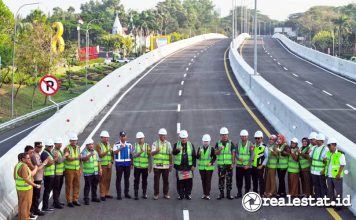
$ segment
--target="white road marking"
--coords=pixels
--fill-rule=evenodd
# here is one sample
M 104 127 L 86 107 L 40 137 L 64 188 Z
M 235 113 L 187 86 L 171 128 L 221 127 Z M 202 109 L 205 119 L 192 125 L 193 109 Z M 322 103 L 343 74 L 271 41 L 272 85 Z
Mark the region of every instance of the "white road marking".
M 190 69 L 187 67 L 186 70 L 187 71 Z
M 184 85 L 184 81 L 181 81 L 181 85 L 183 86 Z
M 324 90 L 322 90 L 324 93 L 330 96 L 334 96 L 332 94 Z
M 277 62 L 278 65 L 281 65 L 281 63 Z
M 194 55 L 194 58 L 196 58 L 196 55 Z
M 345 105 L 351 108 L 351 109 L 356 110 L 356 108 L 349 104 L 347 104 Z
M 184 76 L 184 78 L 188 75 L 185 73 Z
M 178 104 L 177 107 L 177 112 L 180 112 L 181 110 L 181 104 Z
M 312 85 L 314 84 L 308 81 L 304 81 L 307 83 L 311 85 Z
M 187 210 L 183 210 L 183 220 L 189 220 L 189 211 Z
M 181 124 L 179 123 L 177 123 L 177 133 L 180 133 L 181 128 Z
M 267 52 L 268 55 L 271 53 Z
M 39 122 L 41 123 L 38 123 L 21 131 L 7 138 L 0 141 L 0 145 L 1 144 L 21 134 L 41 124 L 43 122 Z
M 273 60 L 276 61 L 275 57 Z
M 270 55 L 271 58 L 274 58 L 272 57 L 274 56 Z
M 293 73 L 293 74 L 295 77 L 299 77 L 297 74 Z
M 181 96 L 182 94 L 182 90 L 179 90 L 179 94 L 177 95 Z
M 191 65 L 190 61 L 188 65 L 190 66 Z
M 195 59 L 191 59 L 192 63 L 194 60 Z
M 287 71 L 289 70 L 285 67 L 282 68 Z

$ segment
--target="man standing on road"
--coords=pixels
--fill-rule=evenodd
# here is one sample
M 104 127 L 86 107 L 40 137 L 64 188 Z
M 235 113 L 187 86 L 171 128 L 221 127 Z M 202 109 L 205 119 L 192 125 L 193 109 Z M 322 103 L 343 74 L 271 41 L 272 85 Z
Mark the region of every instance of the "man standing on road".
M 80 161 L 81 157 L 80 152 L 80 148 L 77 144 L 78 142 L 78 138 L 76 134 L 71 134 L 70 139 L 69 137 L 70 144 L 65 147 L 64 151 L 64 155 L 66 159 L 65 162 L 65 184 L 66 198 L 68 207 L 80 206 L 81 205 L 78 200 L 79 199 L 80 181 L 81 170 L 80 169 Z
M 185 130 L 181 130 L 179 135 L 180 141 L 174 144 L 173 150 L 173 154 L 175 157 L 174 168 L 176 169 L 177 183 L 177 191 L 179 195 L 178 198 L 180 200 L 184 199 L 191 200 L 191 193 L 193 185 L 193 173 L 195 169 L 196 165 L 196 155 L 195 151 L 194 146 L 188 139 L 188 132 Z
M 159 136 L 159 140 L 155 141 L 152 145 L 152 149 L 151 156 L 153 156 L 154 179 L 154 200 L 158 200 L 159 196 L 159 187 L 160 177 L 162 174 L 163 182 L 163 188 L 164 198 L 166 199 L 170 199 L 170 196 L 168 195 L 169 189 L 169 173 L 172 169 L 172 150 L 171 143 L 166 140 L 167 134 L 167 133 L 166 129 L 162 128 L 158 131 Z
M 251 166 L 254 160 L 254 147 L 252 143 L 248 140 L 248 131 L 246 130 L 241 130 L 240 134 L 241 142 L 240 140 L 236 149 L 236 183 L 238 191 L 238 192 L 235 198 L 241 198 L 242 194 L 243 180 L 245 181 L 245 194 L 248 193 L 251 187 L 251 171 L 252 166 Z
M 252 172 L 253 190 L 254 192 L 258 193 L 262 196 L 264 195 L 265 187 L 264 174 L 266 164 L 267 166 L 268 156 L 268 149 L 264 143 L 263 142 L 263 135 L 262 131 L 256 131 L 254 136 L 255 140 L 254 151 L 254 155 L 251 174 Z
M 231 200 L 233 199 L 233 198 L 231 194 L 232 187 L 233 165 L 235 162 L 235 147 L 233 143 L 229 138 L 229 133 L 227 128 L 223 126 L 220 130 L 220 132 L 221 140 L 216 143 L 215 148 L 215 154 L 217 157 L 219 184 L 220 196 L 216 199 L 220 200 L 224 198 L 225 196 L 224 197 L 225 179 L 226 181 L 226 188 L 227 192 L 226 197 Z
M 55 148 L 53 150 L 53 155 L 57 155 L 58 157 L 57 161 L 55 163 L 55 173 L 53 191 L 53 204 L 54 208 L 58 209 L 62 209 L 64 204 L 59 201 L 60 193 L 61 195 L 61 190 L 63 185 L 64 177 L 63 172 L 64 174 L 64 161 L 65 159 L 63 151 L 61 150 L 63 142 L 61 138 L 55 138 L 54 141 Z
M 109 142 L 109 133 L 106 131 L 102 131 L 100 134 L 101 141 L 97 144 L 96 149 L 101 159 L 102 175 L 100 179 L 100 196 L 102 201 L 105 201 L 108 197 L 108 199 L 112 199 L 114 197 L 109 194 L 112 171 L 113 157 L 112 148 Z
M 131 143 L 127 142 L 127 137 L 126 132 L 122 131 L 121 131 L 119 135 L 120 137 L 120 141 L 114 144 L 113 148 L 114 158 L 115 156 L 116 174 L 116 184 L 117 196 L 117 200 L 122 200 L 121 193 L 121 183 L 122 175 L 124 175 L 124 184 L 125 188 L 124 190 L 125 198 L 131 199 L 131 196 L 129 194 L 129 184 L 130 172 L 132 168 L 132 147 Z
M 53 189 L 55 172 L 55 163 L 58 159 L 58 155 L 53 155 L 52 152 L 54 144 L 52 139 L 48 139 L 45 143 L 45 149 L 42 153 L 41 156 L 41 160 L 43 161 L 47 159 L 48 159 L 48 162 L 44 169 L 44 185 L 43 202 L 42 211 L 49 212 L 49 211 L 53 211 L 54 209 L 49 207 L 49 197 L 50 193 Z
M 134 168 L 134 188 L 135 200 L 139 200 L 138 195 L 140 178 L 142 175 L 142 197 L 143 199 L 147 199 L 147 185 L 148 173 L 151 172 L 152 167 L 151 166 L 151 151 L 150 147 L 147 143 L 146 144 L 144 139 L 145 137 L 143 133 L 144 132 L 138 132 L 136 135 L 137 143 L 135 143 L 133 152 Z

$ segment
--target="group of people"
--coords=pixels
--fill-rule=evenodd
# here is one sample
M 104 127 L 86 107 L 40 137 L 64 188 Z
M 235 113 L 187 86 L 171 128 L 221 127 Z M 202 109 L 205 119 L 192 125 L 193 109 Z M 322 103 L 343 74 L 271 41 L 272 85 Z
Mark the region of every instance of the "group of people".
M 312 196 L 319 198 L 326 196 L 334 200 L 338 196 L 342 196 L 342 180 L 344 168 L 346 164 L 344 154 L 337 149 L 337 141 L 333 138 L 329 138 L 326 146 L 324 134 L 312 132 L 308 138 L 302 138 L 302 146 L 298 147 L 298 138 L 292 138 L 289 145 L 282 134 L 268 136 L 269 140 L 267 145 L 263 143 L 263 134 L 260 130 L 254 133 L 254 141 L 250 141 L 248 131 L 243 129 L 240 133 L 240 139 L 235 145 L 229 137 L 229 130 L 224 126 L 220 130 L 220 139 L 215 145 L 211 145 L 211 138 L 209 134 L 203 134 L 202 142 L 197 149 L 189 140 L 188 132 L 184 130 L 180 131 L 178 141 L 172 146 L 167 139 L 167 131 L 162 127 L 158 132 L 159 138 L 150 146 L 145 140 L 145 135 L 141 132 L 136 133 L 136 141 L 133 145 L 127 141 L 127 135 L 123 130 L 119 134 L 119 141 L 111 146 L 109 142 L 110 135 L 107 131 L 101 131 L 99 143 L 95 146 L 92 138 L 86 141 L 84 150 L 80 152 L 77 134 L 72 134 L 69 138 L 69 144 L 62 149 L 63 141 L 59 138 L 47 140 L 44 144 L 45 150 L 41 142 L 35 142 L 33 146 L 25 146 L 25 152 L 18 155 L 19 161 L 14 170 L 14 177 L 18 194 L 19 214 L 19 220 L 28 219 L 43 215 L 47 212 L 63 208 L 65 204 L 58 199 L 65 179 L 65 190 L 67 207 L 81 206 L 79 201 L 80 177 L 83 172 L 85 182 L 84 189 L 84 204 L 89 206 L 90 202 L 101 202 L 114 197 L 109 194 L 113 164 L 116 168 L 116 199 L 122 200 L 121 180 L 124 179 L 124 197 L 130 199 L 129 188 L 129 179 L 132 167 L 134 174 L 134 199 L 139 200 L 139 186 L 141 181 L 142 194 L 141 198 L 147 199 L 147 180 L 149 173 L 153 171 L 154 179 L 154 200 L 159 200 L 160 181 L 161 175 L 163 180 L 163 198 L 170 199 L 169 190 L 169 174 L 174 167 L 177 180 L 178 200 L 191 200 L 194 170 L 199 169 L 203 191 L 202 199 L 210 200 L 211 183 L 213 173 L 217 166 L 219 195 L 216 199 L 235 199 L 231 192 L 232 184 L 233 170 L 236 166 L 236 179 L 237 193 L 235 198 L 241 198 L 243 194 L 242 187 L 245 193 L 250 191 L 252 178 L 252 190 L 262 196 L 269 197 L 282 197 L 286 196 L 285 176 L 288 172 L 288 194 L 293 197 Z M 42 182 L 44 187 L 42 210 L 39 210 L 39 204 Z M 49 195 L 53 190 L 53 208 L 49 206 Z M 100 188 L 100 194 L 98 198 L 97 192 L 98 184 Z

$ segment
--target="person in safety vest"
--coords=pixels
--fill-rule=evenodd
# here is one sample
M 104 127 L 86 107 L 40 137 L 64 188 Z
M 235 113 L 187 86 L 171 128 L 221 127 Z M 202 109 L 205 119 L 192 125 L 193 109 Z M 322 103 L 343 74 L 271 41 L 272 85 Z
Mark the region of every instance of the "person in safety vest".
M 137 132 L 136 137 L 137 141 L 134 145 L 133 155 L 134 165 L 134 188 L 135 200 L 139 200 L 138 195 L 140 178 L 142 175 L 142 196 L 143 200 L 148 198 L 147 193 L 147 185 L 148 173 L 152 171 L 151 158 L 151 149 L 149 145 L 150 144 L 145 143 L 145 139 L 144 141 L 145 136 L 143 132 Z
M 203 192 L 202 199 L 210 200 L 211 183 L 212 177 L 213 172 L 215 168 L 216 155 L 215 155 L 213 146 L 210 145 L 211 139 L 210 135 L 208 134 L 204 134 L 202 138 L 202 146 L 199 147 L 197 151 L 198 167 L 200 173 L 202 184 Z
M 44 187 L 42 211 L 49 212 L 49 211 L 53 211 L 54 209 L 49 207 L 49 196 L 52 190 L 53 190 L 55 174 L 55 163 L 58 159 L 58 155 L 53 155 L 52 152 L 54 145 L 53 141 L 52 139 L 48 139 L 45 143 L 45 149 L 41 154 L 41 160 L 44 161 L 48 158 L 48 162 L 44 169 Z
M 224 198 L 225 178 L 226 180 L 226 188 L 227 192 L 226 197 L 231 200 L 234 198 L 231 194 L 232 187 L 232 183 L 233 169 L 235 161 L 235 146 L 231 140 L 229 140 L 229 133 L 227 128 L 223 126 L 220 130 L 220 135 L 221 139 L 216 143 L 215 148 L 215 154 L 217 157 L 218 170 L 219 182 L 219 187 L 220 193 L 218 198 L 216 199 L 220 200 Z
M 86 143 L 86 148 L 82 151 L 81 156 L 82 166 L 84 177 L 85 182 L 84 191 L 84 201 L 85 205 L 89 205 L 89 193 L 91 190 L 91 201 L 94 202 L 100 202 L 100 200 L 97 196 L 97 188 L 99 181 L 100 176 L 102 175 L 101 160 L 98 153 L 94 148 L 94 142 L 92 139 L 88 139 Z
M 324 174 L 325 169 L 325 165 L 326 161 L 323 160 L 326 156 L 326 155 L 329 150 L 324 144 L 325 139 L 325 135 L 321 133 L 319 133 L 316 138 L 316 140 L 317 146 L 316 144 L 312 150 L 311 150 L 309 154 L 309 158 L 311 159 L 311 169 L 312 179 L 315 196 L 317 198 L 323 198 L 327 193 L 327 189 L 325 173 Z
M 264 173 L 265 169 L 264 169 L 267 164 L 268 158 L 268 150 L 267 146 L 263 143 L 263 135 L 262 131 L 256 131 L 254 135 L 255 140 L 254 149 L 254 155 L 251 172 L 253 184 L 253 191 L 260 194 L 262 196 L 264 195 L 265 187 Z
M 97 145 L 96 147 L 96 151 L 97 151 L 101 160 L 102 174 L 100 178 L 100 184 L 99 182 L 100 190 L 100 197 L 103 202 L 107 199 L 111 199 L 114 197 L 113 196 L 109 194 L 110 189 L 110 185 L 112 173 L 113 155 L 112 147 L 110 144 L 109 140 L 110 136 L 108 132 L 104 130 L 100 134 L 100 141 Z
M 277 150 L 276 144 L 277 136 L 273 134 L 269 136 L 268 151 L 268 159 L 266 167 L 267 167 L 266 172 L 266 181 L 265 194 L 264 192 L 265 197 L 270 198 L 276 196 L 277 191 L 276 184 L 276 175 L 278 159 L 279 152 Z
M 30 210 L 32 202 L 33 191 L 33 187 L 40 189 L 41 185 L 34 183 L 33 178 L 39 168 L 37 166 L 31 171 L 27 164 L 28 164 L 30 160 L 30 156 L 26 153 L 20 153 L 18 156 L 18 162 L 14 169 L 13 176 L 15 181 L 17 194 L 18 198 L 18 220 L 28 220 L 30 217 Z
M 117 200 L 122 200 L 121 193 L 121 183 L 122 175 L 124 175 L 124 192 L 125 198 L 129 199 L 133 198 L 129 195 L 129 180 L 132 167 L 132 144 L 128 142 L 127 141 L 127 136 L 125 131 L 121 131 L 119 134 L 120 138 L 119 142 L 116 142 L 113 147 L 113 151 L 115 160 L 116 172 L 116 184 L 117 196 Z
M 237 196 L 236 194 L 235 198 L 241 198 L 242 194 L 243 180 L 245 181 L 245 194 L 248 193 L 251 187 L 251 172 L 252 164 L 254 160 L 254 146 L 248 139 L 248 135 L 249 135 L 247 130 L 241 130 L 240 135 L 241 141 L 239 141 L 238 145 L 236 148 L 236 184 L 238 191 Z
M 309 154 L 313 147 L 310 142 L 310 139 L 306 137 L 305 136 L 302 140 L 302 146 L 300 151 L 299 162 L 301 170 L 300 175 L 301 183 L 302 185 L 303 197 L 307 197 L 312 196 L 312 185 L 310 168 L 311 166 L 311 161 L 307 158 L 309 158 Z
M 313 131 L 309 134 L 308 138 L 309 140 L 309 147 L 311 151 L 312 149 L 315 145 L 317 145 L 316 139 L 317 135 L 317 133 Z
M 166 140 L 167 132 L 165 128 L 161 128 L 158 133 L 160 139 L 154 142 L 153 141 L 151 155 L 153 158 L 154 180 L 154 200 L 158 200 L 159 192 L 159 187 L 160 177 L 162 174 L 163 184 L 163 191 L 165 199 L 170 199 L 169 193 L 169 173 L 172 169 L 172 162 L 173 164 L 172 155 L 172 150 L 171 143 Z
M 297 197 L 300 195 L 299 188 L 299 179 L 300 167 L 299 163 L 300 151 L 298 145 L 298 139 L 296 138 L 292 138 L 290 144 L 290 148 L 288 151 L 289 156 L 288 159 L 288 169 L 287 167 L 288 175 L 288 188 L 289 192 L 288 194 L 293 198 Z
M 60 202 L 59 198 L 61 193 L 61 190 L 63 185 L 64 177 L 63 172 L 64 174 L 64 163 L 65 159 L 63 151 L 61 150 L 63 142 L 61 138 L 55 138 L 54 141 L 54 148 L 51 153 L 59 158 L 55 161 L 55 173 L 53 191 L 53 207 L 57 209 L 62 209 L 64 204 Z
M 78 200 L 79 199 L 80 181 L 81 170 L 80 167 L 80 161 L 81 157 L 80 152 L 80 147 L 76 144 L 78 143 L 78 139 L 77 135 L 73 133 L 73 134 L 70 135 L 69 140 L 70 144 L 66 146 L 64 150 L 65 164 L 65 190 L 66 194 L 67 206 L 70 207 L 81 206 L 81 205 Z
M 188 132 L 185 130 L 181 130 L 179 136 L 180 140 L 174 144 L 173 149 L 173 155 L 175 155 L 174 168 L 176 169 L 177 183 L 178 200 L 181 200 L 185 198 L 188 200 L 191 200 L 191 193 L 193 185 L 193 173 L 195 169 L 196 165 L 196 155 L 194 146 L 188 139 Z
M 340 200 L 342 200 L 343 190 L 343 179 L 346 162 L 344 153 L 337 149 L 337 140 L 334 138 L 329 138 L 327 144 L 329 148 L 329 150 L 326 154 L 326 158 L 324 159 L 326 162 L 325 170 L 325 174 L 327 178 L 328 193 L 328 197 L 334 202 L 336 198 L 340 198 Z M 343 208 L 339 206 L 334 208 L 336 209 L 334 210 L 340 210 Z
M 279 152 L 278 159 L 277 167 L 278 181 L 278 188 L 277 197 L 284 197 L 286 196 L 286 192 L 285 175 L 286 175 L 288 166 L 289 148 L 288 144 L 286 142 L 285 136 L 282 134 L 278 134 L 277 137 L 276 147 L 278 152 Z

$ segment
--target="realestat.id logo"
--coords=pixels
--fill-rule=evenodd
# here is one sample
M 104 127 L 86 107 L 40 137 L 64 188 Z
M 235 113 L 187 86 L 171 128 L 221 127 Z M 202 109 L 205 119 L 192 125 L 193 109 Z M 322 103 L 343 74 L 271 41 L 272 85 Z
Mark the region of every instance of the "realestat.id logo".
M 249 192 L 245 194 L 242 199 L 242 205 L 245 210 L 251 212 L 255 212 L 257 211 L 261 208 L 262 204 L 262 199 L 260 195 L 254 192 Z

